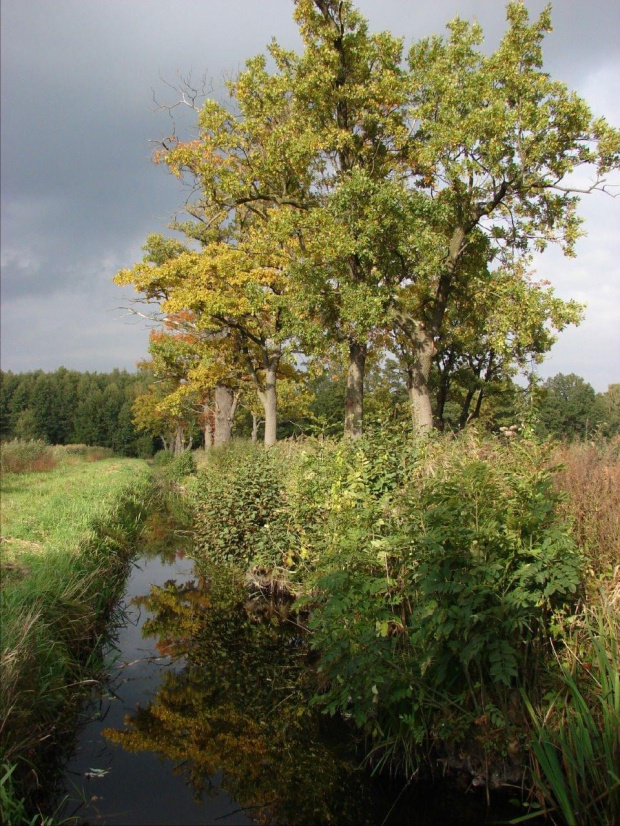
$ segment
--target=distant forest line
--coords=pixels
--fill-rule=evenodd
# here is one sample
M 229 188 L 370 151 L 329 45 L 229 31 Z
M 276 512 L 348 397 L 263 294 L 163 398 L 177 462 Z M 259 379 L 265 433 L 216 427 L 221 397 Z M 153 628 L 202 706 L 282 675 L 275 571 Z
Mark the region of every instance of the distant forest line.
M 87 372 L 83 373 L 62 367 L 53 372 L 36 371 L 17 374 L 6 372 L 0 372 L 0 439 L 40 439 L 52 444 L 82 444 L 108 447 L 122 456 L 150 456 L 158 446 L 151 435 L 139 431 L 133 421 L 133 405 L 137 396 L 145 392 L 153 377 L 143 372 L 131 373 L 124 370 L 115 370 L 109 373 Z
M 132 373 L 116 369 L 109 373 L 73 371 L 62 367 L 53 372 L 33 371 L 19 374 L 0 371 L 0 439 L 39 439 L 52 444 L 85 444 L 110 448 L 120 455 L 148 457 L 165 445 L 155 429 L 145 429 L 136 415 L 144 395 L 156 381 L 148 369 Z M 582 439 L 597 436 L 612 437 L 620 433 L 620 384 L 612 384 L 605 393 L 596 393 L 592 386 L 579 376 L 559 374 L 526 391 L 513 383 L 495 398 L 477 424 L 484 429 L 493 431 L 512 424 L 523 423 L 525 415 L 539 436 L 573 439 Z M 304 391 L 305 403 L 291 413 L 278 427 L 278 438 L 301 434 L 335 436 L 342 434 L 341 412 L 346 390 L 345 377 L 329 375 L 311 379 Z M 388 366 L 372 371 L 368 385 L 367 408 L 376 422 L 408 418 L 405 397 L 394 390 L 394 377 Z M 199 411 L 186 411 L 190 448 L 202 446 L 204 430 Z M 239 404 L 232 432 L 234 436 L 249 437 L 252 430 L 251 416 L 247 409 Z M 457 430 L 460 407 L 455 405 L 453 421 L 448 417 L 448 426 Z

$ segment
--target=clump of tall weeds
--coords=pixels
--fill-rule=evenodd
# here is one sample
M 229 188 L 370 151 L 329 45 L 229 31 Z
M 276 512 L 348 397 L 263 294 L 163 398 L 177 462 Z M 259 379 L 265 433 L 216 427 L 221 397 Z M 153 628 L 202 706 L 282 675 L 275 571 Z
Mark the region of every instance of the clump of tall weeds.
M 377 769 L 389 768 L 411 774 L 434 765 L 468 774 L 474 781 L 493 786 L 520 783 L 530 755 L 533 763 L 529 785 L 547 816 L 572 824 L 568 811 L 576 812 L 577 822 L 619 823 L 614 796 L 618 754 L 618 604 L 612 571 L 619 563 L 619 444 L 555 446 L 523 435 L 510 441 L 467 432 L 456 438 L 436 436 L 418 442 L 395 430 L 383 429 L 354 442 L 308 441 L 294 448 L 279 446 L 267 455 L 242 446 L 210 457 L 207 474 L 198 476 L 193 488 L 198 510 L 198 547 L 224 559 L 232 557 L 238 565 L 280 565 L 298 595 L 297 609 L 305 611 L 317 660 L 317 703 L 326 713 L 342 715 L 364 735 L 369 762 Z M 591 752 L 578 752 L 589 741 Z
M 324 501 L 314 522 L 322 521 L 318 534 L 313 534 L 320 549 L 311 554 L 315 570 L 309 573 L 312 643 L 320 656 L 320 673 L 325 683 L 317 700 L 328 712 L 344 714 L 365 732 L 374 760 L 383 765 L 414 767 L 428 761 L 429 753 L 449 768 L 467 771 L 480 782 L 497 785 L 519 776 L 524 715 L 519 699 L 519 686 L 532 684 L 550 652 L 548 641 L 558 612 L 570 613 L 580 596 L 581 560 L 565 520 L 559 513 L 545 448 L 524 438 L 513 443 L 469 434 L 455 440 L 440 438 L 414 445 L 378 434 L 367 444 L 343 445 L 327 460 L 328 468 L 305 468 L 304 479 L 311 478 L 323 491 Z
M 555 448 L 552 458 L 559 466 L 555 476 L 556 488 L 565 494 L 564 512 L 572 520 L 575 539 L 588 561 L 593 577 L 608 576 L 620 562 L 620 437 L 611 441 L 595 443 L 576 443 L 560 445 Z
M 562 648 L 556 650 L 556 670 L 553 688 L 536 705 L 524 694 L 525 702 L 533 721 L 535 737 L 531 745 L 533 757 L 532 772 L 533 784 L 540 807 L 554 822 L 577 826 L 584 823 L 611 826 L 620 823 L 620 566 L 616 569 L 613 587 L 602 591 L 596 605 L 583 605 L 573 629 Z
M 234 442 L 229 445 L 213 450 L 204 466 L 190 484 L 196 504 L 196 551 L 206 557 L 233 564 L 245 570 L 258 566 L 273 569 L 282 566 L 283 557 L 282 534 L 282 520 L 287 521 L 292 514 L 284 512 L 284 490 L 283 467 L 277 451 L 265 451 L 262 447 L 249 443 Z
M 70 462 L 73 460 L 79 460 L 87 462 L 95 462 L 114 457 L 114 452 L 111 448 L 81 444 L 68 444 L 66 445 L 57 445 L 54 449 L 60 457 Z
M 553 462 L 559 465 L 555 478 L 556 488 L 565 494 L 564 512 L 572 520 L 574 537 L 588 562 L 592 582 L 603 576 L 608 578 L 620 561 L 620 436 L 613 440 L 594 443 L 572 443 L 557 446 L 552 455 Z
M 113 457 L 113 451 L 109 448 L 76 444 L 52 446 L 41 440 L 32 440 L 14 439 L 0 444 L 0 473 L 5 474 L 19 474 L 51 471 L 60 464 L 70 464 L 78 462 L 94 462 Z
M 40 813 L 32 815 L 29 811 L 25 800 L 18 796 L 13 775 L 17 768 L 17 764 L 3 763 L 0 766 L 0 817 L 4 826 L 57 826 L 58 822 L 53 816 L 47 816 Z
M 14 473 L 19 474 L 23 473 L 47 471 L 52 469 L 58 464 L 59 458 L 50 445 L 40 440 L 25 440 L 15 439 L 0 444 L 0 470 L 1 474 Z
M 524 699 L 534 727 L 531 745 L 532 760 L 531 779 L 540 808 L 553 822 L 574 825 L 585 823 L 612 826 L 620 821 L 620 442 L 617 438 L 608 442 L 563 444 L 553 449 L 552 460 L 560 465 L 554 476 L 556 489 L 563 494 L 562 509 L 573 525 L 573 534 L 584 561 L 585 583 L 583 600 L 573 615 L 557 629 L 553 658 L 548 661 L 547 676 L 548 691 L 543 695 L 525 694 Z

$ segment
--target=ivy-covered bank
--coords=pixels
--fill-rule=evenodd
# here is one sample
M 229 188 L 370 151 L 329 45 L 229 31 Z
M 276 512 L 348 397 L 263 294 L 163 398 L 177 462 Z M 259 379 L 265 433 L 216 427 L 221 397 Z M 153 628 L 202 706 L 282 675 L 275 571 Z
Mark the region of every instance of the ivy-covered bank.
M 51 822 L 48 815 L 39 814 L 39 802 L 45 810 L 45 796 L 49 791 L 50 761 L 72 727 L 78 701 L 99 671 L 98 645 L 123 586 L 132 549 L 144 517 L 153 504 L 153 481 L 146 462 L 115 458 L 95 461 L 102 452 L 81 446 L 55 447 L 51 471 L 2 474 L 2 585 L 0 597 L 2 695 L 0 710 L 1 758 L 0 785 L 0 819 L 7 824 Z
M 522 794 L 527 814 L 545 814 L 557 822 L 615 823 L 620 819 L 620 687 L 618 678 L 620 529 L 618 521 L 619 444 L 575 446 L 571 452 L 524 437 L 481 438 L 469 433 L 455 439 L 438 437 L 415 443 L 400 433 L 383 430 L 358 441 L 285 443 L 267 452 L 241 442 L 211 454 L 205 466 L 186 483 L 196 506 L 197 552 L 206 560 L 228 561 L 267 594 L 292 593 L 317 655 L 314 704 L 347 720 L 358 733 L 368 762 L 378 769 L 398 770 L 408 776 L 444 771 L 465 774 L 472 783 L 492 789 L 509 785 Z M 587 498 L 599 490 L 596 508 Z

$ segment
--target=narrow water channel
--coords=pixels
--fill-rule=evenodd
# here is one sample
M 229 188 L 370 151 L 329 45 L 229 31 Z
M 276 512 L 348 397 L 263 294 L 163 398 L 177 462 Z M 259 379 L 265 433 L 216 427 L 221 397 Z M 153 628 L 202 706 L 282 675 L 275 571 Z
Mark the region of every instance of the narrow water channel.
M 125 729 L 125 718 L 155 699 L 167 674 L 180 674 L 186 664 L 185 659 L 167 654 L 159 633 L 150 634 L 145 624 L 153 615 L 141 602 L 153 591 L 173 582 L 180 587 L 194 583 L 194 562 L 182 553 L 169 553 L 142 557 L 133 564 L 119 612 L 121 619 L 109 650 L 108 680 L 83 711 L 81 724 L 74 752 L 65 769 L 65 792 L 69 798 L 59 814 L 59 818 L 74 817 L 81 823 L 101 823 L 128 826 L 132 824 L 157 824 L 254 823 L 240 809 L 240 805 L 218 786 L 218 778 L 213 778 L 209 796 L 197 799 L 183 771 L 178 771 L 174 761 L 153 751 L 130 752 L 104 735 L 104 730 Z
M 358 759 L 345 726 L 307 707 L 314 688 L 308 684 L 310 650 L 294 617 L 287 618 L 264 598 L 249 599 L 243 584 L 227 569 L 200 571 L 183 551 L 175 549 L 175 534 L 170 531 L 167 551 L 154 555 L 144 554 L 134 563 L 119 612 L 120 620 L 108 652 L 108 681 L 85 708 L 75 747 L 65 769 L 64 793 L 69 796 L 58 815 L 77 824 L 133 825 L 250 824 L 386 824 L 456 824 L 467 825 L 502 821 L 515 812 L 488 810 L 481 795 L 467 795 L 451 786 L 404 787 L 402 783 L 375 779 L 358 769 Z

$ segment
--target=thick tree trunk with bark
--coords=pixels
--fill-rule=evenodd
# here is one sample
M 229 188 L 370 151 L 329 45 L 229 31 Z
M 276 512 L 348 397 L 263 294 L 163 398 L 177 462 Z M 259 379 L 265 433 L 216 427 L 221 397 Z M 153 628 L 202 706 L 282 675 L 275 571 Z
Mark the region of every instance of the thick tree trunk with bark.
M 211 408 L 208 400 L 203 405 L 202 411 L 204 442 L 204 449 L 206 453 L 212 448 L 214 439 L 214 414 Z
M 232 436 L 232 429 L 234 417 L 237 405 L 237 394 L 230 388 L 222 384 L 218 384 L 215 389 L 215 422 L 214 445 L 219 446 L 230 441 Z
M 349 364 L 347 378 L 344 435 L 348 438 L 358 438 L 362 435 L 363 425 L 363 400 L 365 365 L 367 350 L 366 344 L 351 341 L 349 348 Z
M 267 448 L 276 443 L 277 419 L 277 396 L 276 391 L 277 363 L 272 360 L 267 368 L 265 372 L 265 389 L 259 392 L 259 396 L 263 405 L 265 414 L 264 423 L 264 443 Z
M 260 400 L 264 410 L 264 442 L 266 448 L 276 443 L 277 437 L 277 401 L 276 386 L 279 364 L 282 353 L 279 348 L 273 349 L 269 348 L 266 342 L 261 342 L 262 362 L 265 375 L 264 382 L 259 378 L 258 372 L 250 354 L 247 343 L 242 344 L 250 372 Z
M 429 379 L 435 348 L 432 336 L 428 333 L 422 325 L 417 325 L 412 337 L 413 351 L 406 369 L 406 377 L 407 391 L 409 396 L 414 433 L 419 436 L 429 432 L 433 425 L 432 409 L 429 385 Z
M 458 225 L 454 230 L 450 239 L 445 267 L 439 275 L 431 316 L 428 325 L 421 322 L 413 322 L 413 332 L 409 332 L 412 349 L 407 365 L 407 389 L 410 399 L 414 433 L 421 435 L 430 431 L 433 425 L 432 409 L 429 384 L 432 361 L 436 353 L 435 338 L 440 336 L 444 317 L 451 292 L 456 270 L 462 253 L 468 230 Z

